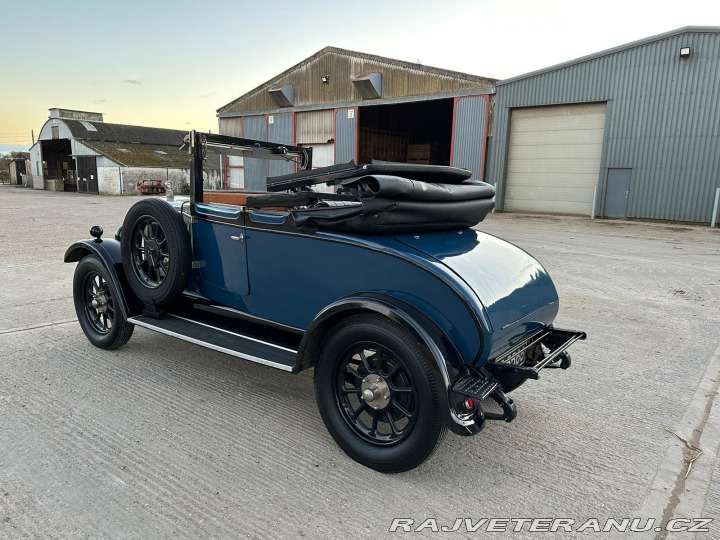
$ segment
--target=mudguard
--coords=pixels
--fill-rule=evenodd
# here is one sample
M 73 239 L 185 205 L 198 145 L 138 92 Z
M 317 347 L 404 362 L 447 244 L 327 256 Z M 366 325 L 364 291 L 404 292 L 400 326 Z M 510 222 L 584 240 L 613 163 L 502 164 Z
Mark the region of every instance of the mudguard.
M 474 419 L 464 419 L 459 417 L 454 408 L 455 400 L 451 397 L 452 385 L 466 366 L 449 338 L 427 315 L 407 302 L 391 296 L 378 293 L 368 292 L 355 295 L 341 299 L 328 306 L 317 315 L 306 331 L 299 346 L 296 365 L 292 368 L 295 373 L 314 366 L 324 339 L 330 329 L 341 320 L 349 316 L 362 313 L 377 313 L 397 323 L 415 337 L 431 363 L 435 378 L 445 389 L 446 405 L 443 409 L 443 413 L 447 427 L 456 434 L 468 436 L 473 435 L 480 431 L 481 427 Z
M 120 299 L 120 308 L 126 318 L 138 313 L 142 312 L 144 304 L 137 298 L 127 285 L 126 279 L 122 267 L 122 261 L 119 241 L 111 239 L 98 239 L 94 240 L 86 239 L 73 243 L 65 252 L 64 259 L 66 263 L 78 262 L 87 255 L 96 255 L 103 261 L 111 279 L 110 285 L 116 298 Z

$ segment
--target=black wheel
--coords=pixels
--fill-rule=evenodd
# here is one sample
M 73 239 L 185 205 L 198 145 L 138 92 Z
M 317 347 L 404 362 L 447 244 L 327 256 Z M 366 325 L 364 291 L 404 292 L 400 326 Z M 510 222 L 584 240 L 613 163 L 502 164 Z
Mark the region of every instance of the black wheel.
M 176 300 L 186 287 L 191 263 L 190 242 L 187 228 L 180 214 L 166 202 L 158 199 L 147 199 L 138 202 L 128 211 L 123 224 L 121 238 L 121 247 L 123 266 L 130 286 L 135 294 L 145 303 L 160 306 L 167 305 Z
M 372 315 L 359 315 L 347 319 L 334 328 L 323 346 L 315 368 L 315 386 L 316 398 L 321 415 L 328 430 L 340 447 L 352 458 L 364 465 L 382 472 L 403 472 L 418 466 L 430 456 L 441 440 L 446 430 L 441 413 L 440 392 L 428 360 L 416 342 L 403 328 L 381 317 Z
M 110 278 L 107 270 L 103 262 L 95 256 L 86 256 L 78 264 L 74 273 L 73 286 L 74 304 L 79 323 L 88 340 L 94 345 L 103 349 L 115 349 L 125 344 L 131 337 L 135 326 L 128 323 L 120 308 L 110 285 Z

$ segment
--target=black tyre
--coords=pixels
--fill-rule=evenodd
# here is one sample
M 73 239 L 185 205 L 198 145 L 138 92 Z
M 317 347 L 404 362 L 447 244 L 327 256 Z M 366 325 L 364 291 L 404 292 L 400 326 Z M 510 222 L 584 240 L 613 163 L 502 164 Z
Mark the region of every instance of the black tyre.
M 323 345 L 315 369 L 315 393 L 320 413 L 329 432 L 341 448 L 353 459 L 366 466 L 382 472 L 393 473 L 406 471 L 417 467 L 431 455 L 443 437 L 446 429 L 441 412 L 440 392 L 428 360 L 414 339 L 400 326 L 379 316 L 359 315 L 348 318 L 333 329 Z
M 191 254 L 189 234 L 181 215 L 166 202 L 158 199 L 145 199 L 137 203 L 128 211 L 123 224 L 121 236 L 121 248 L 123 267 L 129 284 L 135 294 L 145 303 L 158 306 L 164 306 L 170 304 L 177 299 L 186 287 L 191 263 Z
M 128 323 L 110 285 L 110 277 L 104 264 L 98 257 L 89 255 L 83 258 L 77 265 L 74 275 L 73 284 L 73 294 L 75 309 L 81 328 L 90 342 L 97 347 L 104 349 L 116 349 L 125 344 L 131 337 L 135 326 Z

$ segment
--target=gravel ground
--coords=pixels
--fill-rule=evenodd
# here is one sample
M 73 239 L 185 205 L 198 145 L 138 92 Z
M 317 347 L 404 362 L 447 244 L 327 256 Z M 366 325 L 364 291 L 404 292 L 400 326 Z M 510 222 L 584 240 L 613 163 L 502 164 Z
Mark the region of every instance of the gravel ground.
M 573 368 L 550 372 L 513 393 L 520 414 L 512 424 L 494 423 L 474 439 L 449 436 L 435 455 L 419 469 L 401 475 L 383 475 L 356 464 L 337 447 L 325 429 L 315 407 L 311 372 L 295 376 L 239 360 L 142 329 L 120 351 L 106 352 L 90 346 L 75 321 L 71 292 L 73 265 L 61 263 L 65 248 L 99 222 L 110 236 L 136 197 L 98 197 L 1 187 L 0 198 L 0 538 L 375 538 L 386 536 L 392 518 L 435 519 L 448 526 L 457 518 L 575 518 L 671 517 L 689 493 L 709 504 L 687 517 L 718 516 L 720 474 L 693 474 L 717 466 L 717 446 L 710 440 L 686 481 L 682 438 L 697 446 L 709 417 L 693 410 L 709 410 L 718 389 L 717 357 L 720 343 L 720 231 L 702 227 L 503 214 L 492 215 L 478 227 L 529 250 L 546 266 L 556 282 L 562 303 L 557 325 L 587 330 L 589 340 L 573 345 Z M 516 537 L 538 538 L 526 530 Z M 709 537 L 720 537 L 718 523 Z M 702 380 L 709 391 L 697 392 Z

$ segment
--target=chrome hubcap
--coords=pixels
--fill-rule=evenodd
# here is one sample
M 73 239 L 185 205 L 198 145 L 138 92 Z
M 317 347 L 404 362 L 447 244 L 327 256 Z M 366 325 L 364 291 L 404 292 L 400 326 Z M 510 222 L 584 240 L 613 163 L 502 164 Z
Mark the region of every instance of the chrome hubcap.
M 361 397 L 372 409 L 379 410 L 386 408 L 390 402 L 391 396 L 389 385 L 382 376 L 375 374 L 367 375 L 362 381 L 361 386 Z
M 108 301 L 104 293 L 98 293 L 93 296 L 93 300 L 91 302 L 91 306 L 99 313 L 106 313 L 108 305 Z

